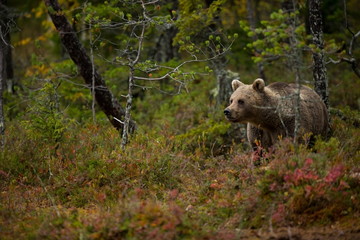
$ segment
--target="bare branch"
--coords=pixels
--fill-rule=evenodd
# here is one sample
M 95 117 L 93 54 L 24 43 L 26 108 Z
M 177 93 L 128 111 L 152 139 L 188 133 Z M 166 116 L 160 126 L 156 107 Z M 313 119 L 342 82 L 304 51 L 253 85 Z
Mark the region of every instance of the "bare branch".
M 155 0 L 153 1 L 148 2 L 144 3 L 145 2 L 141 1 L 144 5 L 149 5 L 154 4 L 158 2 L 159 2 L 159 0 Z
M 360 35 L 360 31 L 355 34 L 353 36 L 350 42 L 349 51 L 349 55 L 352 56 L 352 54 L 354 43 L 356 40 Z
M 134 76 L 134 79 L 140 80 L 153 81 L 158 81 L 163 80 L 171 76 L 172 73 L 176 73 L 179 69 L 185 65 L 192 63 L 203 62 L 207 62 L 215 59 L 223 55 L 228 51 L 230 50 L 232 43 L 231 44 L 231 45 L 222 52 L 216 55 L 209 58 L 202 59 L 198 59 L 196 55 L 192 55 L 193 59 L 185 61 L 181 63 L 177 66 L 174 68 L 169 68 L 172 70 L 163 75 L 164 76 L 154 78 L 148 77 L 144 77 Z
M 145 30 L 145 24 L 142 24 L 142 29 L 141 34 L 139 38 L 139 42 L 138 47 L 137 55 L 135 59 L 132 63 L 132 67 L 133 66 L 137 63 L 138 63 L 140 57 L 141 49 L 143 45 L 144 34 Z
M 357 76 L 358 77 L 360 78 L 360 70 L 358 66 L 358 63 L 356 59 L 352 57 L 353 58 L 347 58 L 343 57 L 337 60 L 335 60 L 331 58 L 328 59 L 330 60 L 326 63 L 340 64 L 339 63 L 345 62 L 350 64 L 352 69 Z
M 353 56 L 353 51 L 356 39 L 360 36 L 360 31 L 359 31 L 356 33 L 353 32 L 350 28 L 349 23 L 348 25 L 347 11 L 347 7 L 346 0 L 343 0 L 344 8 L 345 28 L 349 31 L 352 36 L 351 40 L 350 41 L 350 45 L 348 51 L 350 58 L 341 58 L 341 59 L 337 61 L 332 61 L 334 60 L 330 59 L 331 62 L 336 64 L 342 62 L 346 62 L 350 64 L 352 69 L 356 75 L 360 78 L 360 71 L 357 60 Z

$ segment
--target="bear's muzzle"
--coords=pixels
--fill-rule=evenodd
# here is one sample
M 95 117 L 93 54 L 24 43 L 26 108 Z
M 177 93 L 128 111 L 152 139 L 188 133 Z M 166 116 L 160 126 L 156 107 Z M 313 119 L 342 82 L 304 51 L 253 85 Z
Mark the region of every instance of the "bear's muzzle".
M 227 107 L 224 111 L 224 113 L 226 117 L 230 117 L 231 116 L 231 112 Z

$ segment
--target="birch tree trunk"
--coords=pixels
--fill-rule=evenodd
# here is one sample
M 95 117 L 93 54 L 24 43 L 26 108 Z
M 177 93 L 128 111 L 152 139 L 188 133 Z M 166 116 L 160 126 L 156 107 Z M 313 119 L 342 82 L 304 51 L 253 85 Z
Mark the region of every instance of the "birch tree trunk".
M 313 43 L 315 44 L 319 51 L 313 52 L 313 75 L 315 90 L 321 97 L 325 104 L 328 110 L 328 118 L 329 116 L 329 104 L 328 87 L 327 68 L 326 70 L 325 59 L 323 49 L 324 49 L 323 32 L 323 26 L 321 10 L 321 0 L 309 0 L 309 17 L 310 29 L 312 36 Z
M 128 137 L 130 130 L 131 113 L 133 97 L 133 89 L 135 85 L 135 81 L 134 77 L 135 73 L 135 67 L 138 62 L 139 62 L 141 54 L 143 44 L 144 36 L 146 25 L 147 24 L 143 23 L 141 33 L 138 40 L 138 47 L 137 54 L 135 58 L 136 59 L 131 60 L 128 66 L 130 71 L 129 70 L 128 89 L 127 100 L 125 112 L 124 123 L 121 146 L 123 150 L 128 141 Z M 142 5 L 145 12 L 145 7 L 143 1 Z
M 77 66 L 79 71 L 89 88 L 94 84 L 95 97 L 97 102 L 101 109 L 106 115 L 114 127 L 119 130 L 123 129 L 123 119 L 125 114 L 125 110 L 121 106 L 117 100 L 110 91 L 98 71 L 94 68 L 92 63 L 84 48 L 80 42 L 73 28 L 66 18 L 61 9 L 57 0 L 44 0 L 44 1 L 54 25 L 59 32 L 61 41 L 68 52 L 70 57 Z M 136 127 L 134 120 L 129 120 L 129 132 L 133 132 Z
M 313 51 L 313 75 L 315 91 L 319 94 L 323 101 L 326 107 L 327 111 L 327 119 L 329 123 L 331 122 L 330 115 L 329 97 L 328 88 L 328 84 L 327 71 L 325 62 L 324 49 L 323 30 L 323 26 L 321 10 L 321 0 L 309 0 L 309 19 L 310 29 L 312 36 L 313 43 L 316 45 L 318 51 Z M 329 136 L 331 130 L 329 126 L 327 132 Z

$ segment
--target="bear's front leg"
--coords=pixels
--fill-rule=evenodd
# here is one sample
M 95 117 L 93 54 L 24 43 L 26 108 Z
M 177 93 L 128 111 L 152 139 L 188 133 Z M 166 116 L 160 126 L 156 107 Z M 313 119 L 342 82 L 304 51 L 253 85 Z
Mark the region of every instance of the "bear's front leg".
M 256 166 L 261 164 L 261 161 L 268 147 L 272 145 L 271 137 L 269 133 L 265 130 L 259 128 L 249 123 L 247 125 L 247 136 L 248 140 L 251 145 L 253 151 L 252 156 L 252 161 Z

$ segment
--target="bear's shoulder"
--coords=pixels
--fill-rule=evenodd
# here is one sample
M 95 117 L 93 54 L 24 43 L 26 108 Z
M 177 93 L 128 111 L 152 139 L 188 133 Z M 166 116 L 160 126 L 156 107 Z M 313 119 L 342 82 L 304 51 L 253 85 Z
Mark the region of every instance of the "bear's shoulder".
M 269 88 L 274 90 L 278 89 L 282 89 L 290 87 L 290 84 L 289 83 L 281 82 L 272 82 L 274 83 L 270 83 L 268 86 Z
M 285 95 L 294 93 L 295 91 L 298 87 L 298 85 L 294 83 L 276 82 L 272 83 L 267 86 L 272 92 L 279 94 L 283 96 Z M 304 94 L 313 96 L 314 92 L 312 89 L 304 85 L 301 85 L 300 88 L 301 93 Z
M 278 90 L 282 90 L 286 89 L 291 90 L 298 88 L 298 85 L 294 83 L 276 82 L 269 84 L 268 87 L 269 88 L 275 91 Z M 302 90 L 312 90 L 311 88 L 305 85 L 301 85 L 300 88 Z
M 274 82 L 270 84 L 266 87 L 273 93 L 277 95 L 285 95 L 293 93 L 295 88 L 294 85 L 295 84 L 291 84 L 283 82 Z

